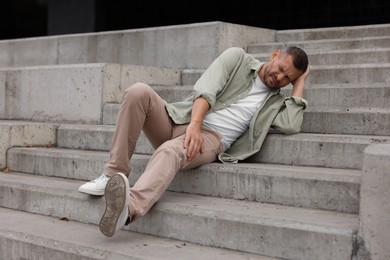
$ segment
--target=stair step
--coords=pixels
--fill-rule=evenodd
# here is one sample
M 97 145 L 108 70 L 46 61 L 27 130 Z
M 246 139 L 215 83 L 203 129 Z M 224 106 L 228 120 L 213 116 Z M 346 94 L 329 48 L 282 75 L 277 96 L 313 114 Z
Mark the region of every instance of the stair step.
M 100 151 L 77 150 L 58 148 L 42 148 L 34 147 L 32 148 L 11 148 L 7 154 L 7 162 L 8 168 L 12 171 L 17 171 L 48 176 L 52 176 L 72 179 L 85 180 L 90 180 L 95 179 L 100 176 L 103 171 L 103 164 L 109 160 L 109 153 Z
M 284 42 L 275 42 L 255 44 L 249 45 L 247 49 L 249 53 L 270 53 L 277 49 L 283 49 L 288 46 L 292 45 L 297 46 L 303 48 L 306 52 L 310 53 L 329 52 L 327 51 L 344 50 L 359 49 L 363 51 L 366 49 L 385 48 L 389 47 L 390 36 L 384 36 L 364 37 L 360 36 L 354 38 L 334 39 L 307 40 L 305 41 L 294 41 L 290 39 Z
M 181 240 L 204 245 L 219 247 L 274 257 L 293 259 L 349 259 L 354 249 L 354 236 L 357 232 L 358 218 L 356 214 L 339 213 L 331 211 L 317 210 L 245 201 L 218 198 L 180 193 L 166 192 L 160 200 L 147 215 L 131 224 L 126 229 L 133 231 Z M 104 201 L 102 197 L 98 198 L 77 192 L 77 188 L 83 182 L 58 178 L 17 173 L 10 174 L 0 174 L 1 206 L 39 214 L 57 217 L 65 217 L 71 220 L 94 224 L 98 223 L 104 208 Z
M 113 137 L 115 129 L 115 126 L 111 125 L 78 125 L 64 124 L 59 127 L 57 133 L 57 146 L 59 147 L 77 149 L 98 150 L 109 151 L 110 149 L 111 141 Z M 148 140 L 142 132 L 136 146 L 135 152 L 141 154 L 150 154 L 154 152 L 154 150 L 150 144 Z
M 311 84 L 305 87 L 305 97 L 309 102 L 310 107 L 314 106 L 347 107 L 361 106 L 363 104 L 367 107 L 371 106 L 374 107 L 386 107 L 390 106 L 390 100 L 388 97 L 390 94 L 390 83 L 368 83 L 364 84 L 360 83 L 334 83 L 332 84 Z M 182 86 L 151 86 L 163 99 L 169 103 L 183 100 L 186 96 L 190 95 L 194 88 L 194 85 L 184 85 Z M 289 85 L 281 89 L 282 93 L 287 96 L 291 95 L 292 86 Z M 110 105 L 117 105 L 120 103 L 106 103 Z M 359 95 L 355 95 L 358 91 Z
M 368 135 L 389 135 L 390 116 L 390 112 L 388 108 L 379 107 L 351 107 L 351 106 L 335 107 L 337 106 L 329 107 L 312 106 L 310 100 L 308 107 L 304 112 L 304 120 L 302 126 L 302 132 L 311 133 L 347 134 Z M 112 125 L 116 124 L 116 120 L 120 104 L 111 104 L 104 108 L 104 114 L 108 115 L 103 122 L 108 125 Z M 319 96 L 315 98 L 322 100 Z M 97 145 L 101 145 L 104 143 L 99 143 Z M 339 97 L 340 103 L 342 98 Z M 368 103 L 362 103 L 366 105 Z M 111 140 L 111 138 L 106 140 Z
M 45 146 L 55 144 L 56 140 L 56 130 L 57 126 L 51 124 L 30 122 L 26 121 L 4 120 L 0 120 L 0 170 L 6 167 L 6 153 L 9 148 L 16 146 Z
M 115 129 L 115 125 L 85 125 L 63 124 L 58 127 L 57 132 L 57 146 L 60 147 L 77 149 L 94 150 L 101 150 L 108 151 L 110 148 Z M 142 134 L 142 138 L 145 138 Z
M 305 83 L 308 86 L 315 84 L 340 84 L 351 83 L 362 84 L 389 83 L 390 81 L 388 76 L 390 69 L 390 63 L 382 63 L 380 64 L 358 64 L 336 65 L 314 65 L 310 67 L 310 74 Z M 182 76 L 182 85 L 194 85 L 204 71 L 200 69 L 194 70 L 184 70 Z
M 306 51 L 311 65 L 338 65 L 355 64 L 390 63 L 390 48 L 376 48 L 374 49 L 364 49 L 342 50 L 335 50 L 324 52 L 314 52 Z M 258 53 L 252 55 L 262 61 L 268 61 L 271 52 L 267 53 Z
M 302 131 L 309 133 L 347 134 L 370 135 L 389 135 L 390 131 L 389 127 L 390 123 L 390 110 L 386 108 L 357 107 L 341 108 L 336 107 L 332 108 L 325 107 L 309 107 L 304 113 L 304 120 L 302 126 Z
M 331 84 L 310 84 L 305 87 L 305 97 L 309 102 L 309 107 L 358 107 L 363 105 L 366 107 L 378 107 L 386 108 L 390 106 L 390 83 L 368 83 L 364 84 L 360 83 L 335 83 Z M 153 89 L 165 100 L 169 103 L 183 100 L 187 96 L 193 91 L 194 85 L 185 85 L 183 86 L 152 86 Z M 287 96 L 291 95 L 292 86 L 288 85 L 280 91 Z M 118 105 L 118 103 L 108 103 L 111 105 Z M 359 92 L 359 96 L 355 94 Z
M 301 133 L 290 135 L 271 133 L 267 136 L 261 151 L 250 159 L 250 162 L 294 165 L 311 166 L 360 169 L 361 165 L 364 148 L 371 143 L 386 142 L 390 142 L 390 136 L 386 135 L 369 135 L 335 134 Z M 96 140 L 101 140 L 94 137 L 101 135 L 98 128 L 93 125 L 86 125 L 82 126 L 72 125 L 62 125 L 58 131 L 58 146 L 66 148 L 74 148 L 83 149 L 93 147 L 97 147 Z M 135 152 L 141 154 L 152 154 L 154 150 L 145 136 L 142 133 L 137 143 Z M 111 140 L 115 127 L 106 126 L 105 136 L 105 140 Z M 99 144 L 99 148 L 108 151 L 109 147 L 107 143 L 104 147 Z M 306 127 L 311 123 L 303 120 Z M 313 128 L 318 126 L 313 122 Z M 380 118 L 379 116 L 374 118 Z
M 365 37 L 390 36 L 390 24 L 379 24 L 375 25 L 352 26 L 344 27 L 333 27 L 325 28 L 303 29 L 281 30 L 277 31 L 276 36 L 276 41 L 281 42 L 292 41 L 315 40 L 334 39 L 355 38 L 359 38 L 363 35 Z
M 223 260 L 227 258 L 242 259 L 276 260 L 277 259 L 248 253 L 190 243 L 168 238 L 159 237 L 121 230 L 112 238 L 105 238 L 94 224 L 85 224 L 74 221 L 24 212 L 0 207 L 0 213 L 2 217 L 0 224 L 0 259 L 7 259 L 113 259 L 117 260 L 134 259 L 217 259 Z
M 358 83 L 351 83 L 339 84 L 336 83 L 332 84 L 312 84 L 305 87 L 305 97 L 309 103 L 309 107 L 358 107 L 362 105 L 366 107 L 385 108 L 390 106 L 390 85 L 389 83 L 368 83 L 364 84 Z M 288 96 L 291 92 L 292 87 L 288 86 L 280 91 Z
M 273 134 L 269 134 L 264 143 L 260 152 L 248 159 L 249 162 L 278 163 L 278 164 L 310 166 L 338 168 L 353 169 L 361 169 L 363 158 L 363 151 L 369 144 L 376 143 L 385 143 L 390 141 L 390 136 L 358 135 L 321 134 L 307 133 L 300 133 L 295 135 Z
M 182 171 L 177 174 L 168 189 L 172 191 L 243 200 L 272 203 L 302 207 L 324 209 L 345 212 L 357 213 L 359 209 L 359 190 L 361 174 L 359 170 L 334 169 L 328 168 L 246 163 L 232 164 L 211 163 L 192 170 Z M 97 178 L 103 171 L 103 165 L 108 159 L 108 152 L 89 151 L 55 148 L 12 148 L 8 153 L 8 166 L 13 171 L 41 175 L 84 180 L 91 180 Z M 130 185 L 134 184 L 144 171 L 150 156 L 135 154 L 131 160 L 132 166 L 132 171 L 129 177 Z
M 347 134 L 366 135 L 388 135 L 389 131 L 388 127 L 390 123 L 390 113 L 387 108 L 367 107 L 328 107 L 310 106 L 310 102 L 307 109 L 304 113 L 304 120 L 302 126 L 302 132 L 309 133 Z M 105 113 L 110 114 L 109 118 L 104 121 L 105 124 L 113 126 L 116 122 L 116 116 L 119 108 L 119 104 L 110 104 L 109 106 L 105 106 Z M 144 148 L 142 153 L 147 153 L 151 149 Z M 105 141 L 110 140 L 112 135 L 110 135 L 109 139 L 105 139 Z M 98 145 L 104 145 L 104 143 L 99 143 Z M 105 146 L 107 150 L 109 145 Z
M 380 83 L 344 83 L 322 84 L 310 84 L 305 87 L 305 97 L 309 102 L 309 107 L 318 106 L 323 107 L 327 106 L 332 107 L 356 107 L 364 105 L 366 107 L 381 107 L 385 108 L 390 106 L 390 100 L 388 97 L 390 94 L 390 83 Z M 194 87 L 193 85 L 184 85 L 182 86 L 151 86 L 161 97 L 169 103 L 183 100 L 187 96 L 193 91 Z M 292 86 L 288 85 L 280 90 L 284 95 L 289 96 L 292 90 Z M 113 106 L 119 105 L 119 103 L 106 103 Z M 359 96 L 355 94 L 359 92 Z

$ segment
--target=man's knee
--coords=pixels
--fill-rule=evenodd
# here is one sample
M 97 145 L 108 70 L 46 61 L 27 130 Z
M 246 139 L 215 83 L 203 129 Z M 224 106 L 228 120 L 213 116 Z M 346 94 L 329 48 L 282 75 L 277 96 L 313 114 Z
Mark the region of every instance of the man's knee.
M 139 82 L 137 83 L 136 83 L 127 88 L 124 93 L 124 99 L 126 99 L 133 98 L 138 99 L 141 97 L 149 96 L 154 92 L 152 88 L 148 85 L 144 83 L 140 82 Z
M 175 138 L 164 142 L 158 149 L 165 152 L 179 153 L 183 153 L 184 148 L 183 147 L 183 142 L 179 139 Z

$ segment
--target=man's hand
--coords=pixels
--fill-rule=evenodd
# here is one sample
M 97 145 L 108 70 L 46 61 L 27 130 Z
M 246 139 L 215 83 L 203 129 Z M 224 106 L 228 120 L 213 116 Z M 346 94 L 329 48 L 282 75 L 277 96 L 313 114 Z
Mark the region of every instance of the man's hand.
M 201 123 L 200 125 L 196 123 L 191 122 L 188 126 L 186 130 L 186 133 L 184 143 L 184 148 L 188 150 L 187 151 L 186 155 L 188 161 L 192 161 L 198 154 L 203 152 L 203 145 L 204 139 L 202 134 L 201 133 Z
M 298 77 L 298 78 L 291 82 L 293 86 L 293 88 L 291 96 L 303 97 L 304 87 L 304 83 L 310 71 L 309 65 L 307 69 L 301 76 Z
M 207 100 L 202 97 L 200 97 L 195 100 L 193 105 L 191 117 L 191 121 L 186 130 L 185 141 L 184 139 L 183 147 L 188 150 L 186 155 L 188 161 L 192 161 L 198 154 L 203 152 L 203 146 L 204 138 L 201 132 L 204 117 L 208 110 L 209 110 L 210 106 Z

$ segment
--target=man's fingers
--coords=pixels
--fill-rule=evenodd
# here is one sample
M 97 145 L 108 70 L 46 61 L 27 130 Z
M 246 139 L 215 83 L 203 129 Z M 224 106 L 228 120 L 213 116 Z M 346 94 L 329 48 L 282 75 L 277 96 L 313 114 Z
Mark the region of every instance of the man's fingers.
M 186 149 L 189 147 L 190 139 L 187 134 L 186 136 L 183 143 L 183 147 Z
M 200 144 L 196 142 L 190 142 L 187 148 L 187 160 L 192 161 L 199 153 L 203 153 L 203 145 L 201 142 Z
M 197 151 L 196 144 L 194 142 L 190 142 L 187 152 L 187 157 L 189 161 L 192 161 L 197 153 Z

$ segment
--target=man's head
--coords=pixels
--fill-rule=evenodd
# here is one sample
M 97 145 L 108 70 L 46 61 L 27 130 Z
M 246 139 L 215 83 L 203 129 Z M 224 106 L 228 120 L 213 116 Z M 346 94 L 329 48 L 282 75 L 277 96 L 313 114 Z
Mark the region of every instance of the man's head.
M 269 88 L 274 89 L 279 89 L 284 87 L 293 82 L 307 70 L 308 66 L 308 58 L 306 53 L 300 47 L 291 46 L 282 51 L 278 49 L 272 53 L 268 63 L 264 64 L 259 73 L 261 79 Z

